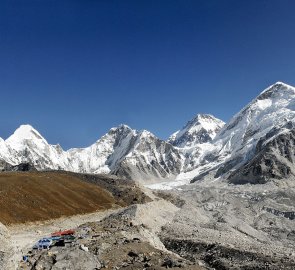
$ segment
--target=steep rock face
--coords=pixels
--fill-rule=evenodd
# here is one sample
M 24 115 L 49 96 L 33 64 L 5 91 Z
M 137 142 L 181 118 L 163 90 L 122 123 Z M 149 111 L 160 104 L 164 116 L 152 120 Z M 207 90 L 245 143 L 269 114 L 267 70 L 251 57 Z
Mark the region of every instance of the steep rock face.
M 271 136 L 275 132 L 271 131 L 263 138 L 261 138 L 256 146 L 254 157 L 252 158 L 246 163 L 234 171 L 228 178 L 231 183 L 240 184 L 248 183 L 257 184 L 265 183 L 274 179 L 283 179 L 295 177 L 295 130 L 294 128 L 290 130 L 284 130 L 276 136 Z M 290 126 L 294 127 L 294 123 L 289 123 Z
M 0 159 L 0 171 L 5 171 L 10 169 L 8 168 L 10 168 L 13 166 L 4 160 Z
M 173 178 L 180 173 L 182 164 L 182 158 L 178 150 L 168 143 L 159 139 L 151 133 L 147 131 L 142 131 L 137 136 L 136 140 L 132 144 L 129 152 L 119 164 L 114 168 L 113 173 L 117 174 L 117 175 L 133 179 L 149 181 L 152 181 L 156 179 Z
M 214 138 L 219 130 L 223 127 L 225 123 L 221 120 L 218 119 L 211 115 L 207 114 L 199 114 L 190 121 L 180 130 L 171 135 L 167 142 L 171 143 L 174 146 L 181 148 L 188 147 L 192 147 L 204 143 L 211 142 Z

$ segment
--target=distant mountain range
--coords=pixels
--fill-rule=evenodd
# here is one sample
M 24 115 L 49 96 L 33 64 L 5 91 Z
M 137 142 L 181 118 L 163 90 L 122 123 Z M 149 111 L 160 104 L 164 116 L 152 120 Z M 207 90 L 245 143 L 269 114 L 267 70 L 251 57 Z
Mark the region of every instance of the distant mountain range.
M 58 145 L 50 145 L 39 132 L 29 125 L 22 125 L 6 140 L 0 139 L 0 166 L 2 170 L 15 170 L 27 168 L 41 170 L 63 170 L 87 173 L 109 173 L 147 183 L 188 179 L 193 182 L 205 179 L 225 179 L 233 183 L 264 183 L 272 179 L 281 179 L 295 176 L 295 125 L 295 88 L 281 82 L 277 82 L 265 90 L 231 119 L 227 124 L 211 115 L 205 114 L 199 114 L 191 120 L 180 130 L 172 134 L 167 141 L 161 140 L 147 130 L 138 131 L 124 125 L 112 129 L 92 145 L 86 148 L 75 148 L 65 151 Z

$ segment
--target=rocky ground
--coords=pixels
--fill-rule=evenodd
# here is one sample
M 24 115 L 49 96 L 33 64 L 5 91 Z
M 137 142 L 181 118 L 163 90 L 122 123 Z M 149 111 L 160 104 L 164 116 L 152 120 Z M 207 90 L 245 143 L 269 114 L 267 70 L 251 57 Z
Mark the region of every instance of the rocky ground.
M 6 269 L 8 264 L 9 256 L 10 255 L 12 254 L 12 247 L 10 246 L 9 239 L 9 232 L 7 228 L 3 225 L 0 222 L 0 269 Z
M 177 191 L 178 195 L 185 201 L 180 211 L 178 211 L 171 222 L 163 227 L 161 232 L 160 237 L 166 248 L 189 260 L 197 259 L 204 261 L 207 267 L 211 267 L 215 269 L 290 269 L 295 269 L 295 228 L 294 224 L 295 198 L 295 191 L 291 182 L 289 186 L 281 183 L 274 183 L 267 185 L 231 185 L 216 182 L 207 185 L 203 183 L 194 184 Z
M 74 269 L 124 269 L 128 270 L 135 269 L 177 269 L 181 268 L 192 270 L 199 270 L 203 269 L 196 260 L 190 261 L 183 258 L 166 250 L 157 235 L 160 231 L 162 226 L 171 221 L 175 213 L 180 209 L 168 201 L 158 200 L 142 205 L 134 205 L 116 212 L 98 222 L 88 222 L 78 227 L 75 234 L 75 240 L 71 243 L 63 247 L 59 246 L 55 246 L 48 250 L 37 251 L 35 250 L 30 250 L 28 262 L 20 264 L 19 269 L 37 269 L 51 270 Z
M 75 241 L 69 247 L 53 247 L 52 250 L 32 253 L 28 263 L 22 269 L 68 269 L 104 269 L 161 269 L 165 268 L 202 269 L 221 269 L 266 270 L 295 269 L 294 226 L 295 193 L 292 183 L 286 184 L 276 183 L 265 185 L 229 185 L 225 183 L 199 183 L 171 191 L 157 191 L 149 195 L 153 201 L 142 204 L 133 205 L 117 211 L 98 222 L 85 223 L 77 229 Z

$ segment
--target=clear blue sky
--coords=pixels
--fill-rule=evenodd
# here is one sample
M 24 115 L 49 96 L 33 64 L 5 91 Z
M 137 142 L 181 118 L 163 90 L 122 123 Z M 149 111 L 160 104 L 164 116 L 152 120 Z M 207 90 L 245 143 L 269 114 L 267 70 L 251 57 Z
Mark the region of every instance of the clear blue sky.
M 223 0 L 139 0 L 103 0 L 1 0 L 0 5 L 0 90 L 1 96 L 0 117 L 0 137 L 5 138 L 21 124 L 29 123 L 42 133 L 50 143 L 60 143 L 63 148 L 88 146 L 114 126 L 125 123 L 136 129 L 147 129 L 164 139 L 182 126 L 197 113 L 210 113 L 226 121 L 267 86 L 277 81 L 282 81 L 295 85 L 295 1 L 281 0 Z

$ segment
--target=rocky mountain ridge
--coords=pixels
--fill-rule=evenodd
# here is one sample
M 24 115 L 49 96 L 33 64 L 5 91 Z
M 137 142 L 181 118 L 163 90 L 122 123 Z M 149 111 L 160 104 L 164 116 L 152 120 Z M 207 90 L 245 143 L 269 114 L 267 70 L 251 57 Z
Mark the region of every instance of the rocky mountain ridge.
M 62 170 L 86 173 L 110 173 L 134 179 L 150 181 L 154 179 L 163 179 L 171 177 L 179 173 L 182 165 L 181 158 L 179 151 L 170 144 L 164 141 L 159 139 L 154 135 L 146 130 L 140 131 L 136 131 L 125 125 L 121 125 L 112 129 L 92 145 L 86 148 L 75 148 L 65 151 L 58 145 L 51 145 L 41 136 L 39 132 L 29 125 L 22 125 L 6 140 L 1 139 L 0 144 L 0 154 L 2 170 L 12 170 L 21 164 L 29 164 L 38 170 Z

